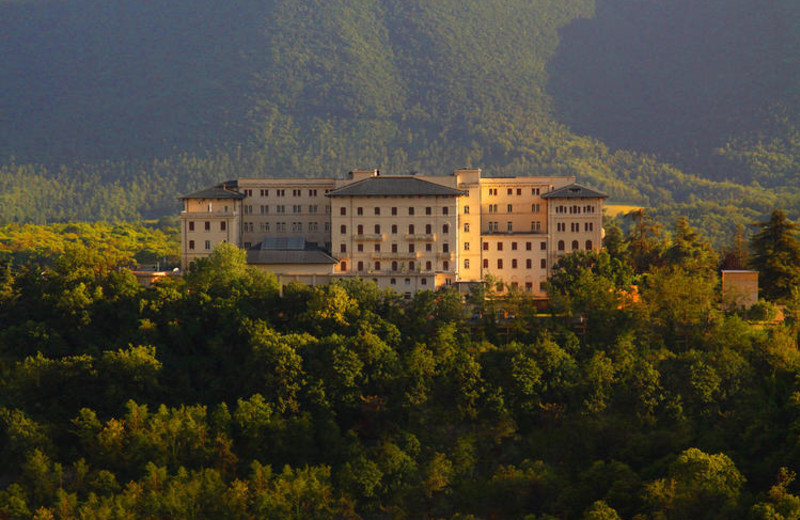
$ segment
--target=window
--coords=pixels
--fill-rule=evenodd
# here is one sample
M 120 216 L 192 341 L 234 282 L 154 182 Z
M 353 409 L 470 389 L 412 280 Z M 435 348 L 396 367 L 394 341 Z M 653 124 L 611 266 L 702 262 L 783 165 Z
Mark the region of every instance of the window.
M 345 225 L 341 225 L 340 228 L 340 233 L 342 234 L 346 234 L 347 232 L 347 226 Z
M 489 249 L 489 243 L 487 242 L 483 242 L 483 249 L 484 251 L 488 251 Z
M 380 216 L 380 207 L 376 206 L 374 209 L 374 215 L 376 216 Z
M 540 231 L 541 229 L 541 222 L 539 221 L 532 221 L 531 224 L 531 230 L 534 231 Z
M 379 253 L 381 250 L 381 245 L 379 244 L 374 244 L 374 252 Z
M 357 214 L 358 216 L 362 216 L 363 214 L 363 207 L 358 207 L 357 210 Z
M 444 261 L 443 264 L 443 270 L 447 271 L 448 269 L 449 271 L 449 263 L 448 261 Z
M 507 230 L 508 232 L 512 232 L 513 230 L 512 222 L 507 222 Z
M 210 223 L 211 222 L 207 221 L 204 223 L 204 227 L 205 231 L 210 231 Z
M 413 224 L 410 224 L 408 227 L 408 234 L 412 234 L 413 235 L 415 231 L 415 228 Z
M 261 189 L 260 192 L 260 196 L 265 197 L 265 196 L 269 196 L 269 190 Z
M 534 195 L 539 195 L 540 193 L 540 188 L 532 188 L 531 194 Z
M 539 213 L 540 211 L 540 204 L 538 203 L 533 203 L 531 207 L 531 212 L 535 213 Z
M 397 214 L 397 207 L 392 207 L 391 210 L 391 214 L 392 216 L 396 216 Z
M 278 205 L 276 208 L 277 213 L 281 214 L 285 213 L 285 205 Z
M 574 232 L 579 232 L 580 230 L 580 223 L 571 223 L 571 231 Z
M 300 197 L 301 195 L 301 191 L 303 190 L 297 189 L 293 189 L 293 196 L 296 197 Z
M 449 215 L 449 208 L 447 207 L 443 207 L 442 210 L 442 215 L 445 216 Z
M 393 253 L 397 253 L 398 251 L 398 245 L 395 243 L 393 243 L 391 247 Z
M 293 212 L 294 214 L 298 214 L 302 213 L 302 206 L 300 205 L 293 205 Z
M 409 264 L 409 269 L 410 271 L 414 271 L 416 266 L 414 261 L 410 261 Z
M 397 271 L 398 269 L 398 265 L 397 261 L 393 261 L 391 265 L 392 272 L 393 271 Z M 394 281 L 391 283 L 394 284 Z M 394 280 L 393 278 L 392 280 Z
M 188 225 L 189 229 L 189 231 L 194 231 L 194 221 L 189 221 Z
M 512 241 L 511 246 L 512 251 L 516 251 L 518 249 L 517 244 L 517 242 L 513 242 Z
M 263 216 L 263 214 L 268 214 L 269 210 L 269 206 L 267 205 L 261 205 L 260 208 L 260 212 Z
M 489 267 L 489 261 L 488 259 L 484 259 L 483 262 L 483 267 L 484 269 L 488 269 Z
M 347 263 L 346 261 L 342 261 L 341 263 L 340 261 L 340 271 L 347 271 Z
M 507 188 L 507 195 L 512 195 L 513 193 L 513 189 L 511 188 Z
M 470 265 L 470 263 L 469 259 L 464 259 L 464 269 L 469 269 Z
M 410 216 L 414 216 L 415 212 L 415 211 L 414 207 L 409 207 L 408 210 L 408 215 Z
M 469 223 L 464 223 L 464 232 L 469 232 L 470 228 L 470 227 Z
M 409 292 L 405 292 L 404 295 L 404 299 L 409 300 L 411 299 L 411 293 Z M 406 280 L 408 280 L 407 278 Z
M 563 223 L 557 223 L 557 231 L 560 232 L 565 232 L 566 228 L 566 224 L 562 222 Z
M 364 269 L 364 265 L 363 261 L 359 261 L 357 265 L 357 270 L 359 271 L 363 271 Z
M 464 251 L 469 251 L 470 249 L 470 244 L 469 242 L 465 242 L 463 247 Z
M 571 246 L 572 244 L 572 250 L 574 251 L 579 249 L 579 243 L 577 240 L 573 240 Z
M 557 246 L 558 251 L 564 251 L 565 249 L 565 243 L 563 240 L 559 240 Z
M 211 244 L 210 240 L 205 240 L 205 248 L 206 250 L 210 250 L 211 248 Z
M 309 196 L 313 197 L 317 196 L 317 190 L 315 189 L 309 189 L 308 193 L 309 195 Z
M 327 222 L 327 220 L 324 224 L 324 228 L 325 232 L 329 232 L 330 230 L 330 222 Z
M 546 269 L 547 265 L 547 263 L 546 259 L 541 259 L 540 262 L 540 268 L 542 269 Z
M 250 189 L 245 189 L 244 192 L 246 194 L 244 195 L 249 197 L 252 196 L 252 190 Z
M 512 259 L 512 268 L 515 269 L 519 266 L 518 265 L 517 259 Z
M 221 221 L 220 224 L 220 231 L 226 231 L 226 223 L 225 221 Z M 252 228 L 252 224 L 251 222 L 251 226 Z M 252 229 L 251 230 L 252 232 Z
M 426 207 L 425 210 L 425 214 L 429 216 L 432 215 L 432 208 L 430 207 Z
M 431 252 L 432 250 L 432 244 L 428 243 L 426 245 L 426 252 Z
M 195 248 L 195 241 L 193 240 L 189 240 L 189 250 L 194 250 Z
M 426 261 L 425 268 L 426 270 L 430 270 L 432 269 L 432 265 L 431 261 Z
M 526 251 L 531 251 L 532 249 L 532 243 L 530 242 L 526 242 Z
M 362 253 L 363 253 L 364 249 L 363 247 L 364 247 L 362 243 L 358 243 L 360 244 L 357 244 L 357 252 Z
M 517 196 L 521 196 L 522 194 L 522 190 L 521 188 L 517 188 L 516 190 L 516 194 Z
M 593 247 L 593 244 L 591 240 L 587 240 L 585 243 L 585 248 L 587 251 L 591 251 Z
M 421 285 L 426 286 L 427 284 L 427 280 L 426 278 L 422 278 L 421 281 Z
M 414 245 L 413 243 L 408 245 L 408 252 L 410 253 L 414 253 L 415 251 L 415 243 Z
M 526 267 L 527 269 L 531 269 L 532 267 L 532 260 L 530 259 L 526 259 Z
M 489 203 L 488 208 L 489 213 L 493 213 L 497 212 L 497 209 L 498 205 L 496 204 L 490 204 Z
M 318 223 L 316 222 L 311 222 L 313 223 L 309 223 L 309 231 L 318 231 Z
M 397 225 L 395 224 L 394 223 L 391 227 L 391 233 L 394 235 L 398 234 L 397 233 Z
M 381 269 L 381 265 L 379 261 L 376 261 L 374 264 L 374 269 L 375 271 L 379 271 Z
M 346 214 L 346 209 L 345 207 L 341 207 L 340 210 L 340 214 L 341 216 L 345 216 Z
M 391 278 L 390 280 L 390 284 L 392 285 L 396 285 L 396 278 Z M 393 270 L 396 270 L 395 266 L 394 268 L 393 266 Z
M 507 211 L 508 213 L 512 213 L 513 211 L 513 206 L 510 204 L 508 204 L 507 207 Z
M 445 242 L 445 243 L 442 244 L 442 251 L 445 253 L 449 252 L 449 244 Z
M 503 269 L 503 259 L 497 259 L 497 269 Z
M 444 224 L 442 229 L 442 233 L 445 234 L 449 234 L 449 226 L 448 224 Z
M 309 205 L 308 210 L 309 213 L 312 214 L 316 214 L 317 212 L 318 206 L 316 205 Z
M 503 249 L 503 244 L 502 242 L 498 242 L 497 245 L 497 251 L 502 251 Z
M 540 250 L 542 250 L 543 251 L 547 249 L 547 243 L 544 241 L 540 243 Z
M 526 282 L 525 285 L 525 290 L 528 292 L 532 292 L 532 288 L 533 286 L 532 282 Z
M 347 244 L 343 243 L 341 244 L 340 245 L 340 253 L 346 253 L 347 250 L 346 245 Z
M 467 205 L 466 204 L 463 208 L 463 213 L 465 214 L 469 214 L 469 206 Z
M 427 234 L 431 234 L 432 232 L 432 226 L 429 224 L 427 224 L 425 228 L 425 233 Z
M 546 292 L 546 282 L 540 282 L 539 287 L 540 291 L 544 292 L 545 290 Z
M 364 225 L 360 224 L 358 225 L 357 226 L 357 234 L 359 235 L 363 235 L 363 226 Z
M 376 224 L 375 226 L 374 224 L 374 232 L 375 234 L 379 234 L 381 233 L 381 229 L 380 225 Z
M 584 231 L 589 232 L 593 231 L 593 223 L 589 222 L 584 224 Z
M 278 189 L 276 190 L 276 194 L 278 197 L 282 197 L 285 196 L 285 189 Z

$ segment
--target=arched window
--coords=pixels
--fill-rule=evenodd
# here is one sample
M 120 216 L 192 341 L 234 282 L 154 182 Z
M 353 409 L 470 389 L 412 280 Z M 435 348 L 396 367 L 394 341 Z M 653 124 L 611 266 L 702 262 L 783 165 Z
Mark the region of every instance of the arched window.
M 593 248 L 593 244 L 591 240 L 586 240 L 585 244 L 585 248 L 587 251 L 591 251 Z
M 579 249 L 579 243 L 577 240 L 573 240 L 572 243 L 572 250 L 574 251 Z
M 563 240 L 559 240 L 557 246 L 558 251 L 564 251 L 565 249 L 565 243 Z

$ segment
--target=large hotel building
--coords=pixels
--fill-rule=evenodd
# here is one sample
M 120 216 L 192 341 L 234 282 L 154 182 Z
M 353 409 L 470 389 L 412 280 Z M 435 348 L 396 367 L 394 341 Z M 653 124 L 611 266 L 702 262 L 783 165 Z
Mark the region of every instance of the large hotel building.
M 408 297 L 416 291 L 454 285 L 463 288 L 490 275 L 537 298 L 546 298 L 545 284 L 551 268 L 561 255 L 578 250 L 599 250 L 602 238 L 602 204 L 607 195 L 575 183 L 575 177 L 481 177 L 481 170 L 458 170 L 447 176 L 385 175 L 376 170 L 353 170 L 346 179 L 272 178 L 240 178 L 181 197 L 182 267 L 211 253 L 217 244 L 227 241 L 247 250 L 248 263 L 273 271 L 283 284 L 296 281 L 314 285 L 345 277 L 357 277 L 375 281 L 382 288 L 391 288 Z

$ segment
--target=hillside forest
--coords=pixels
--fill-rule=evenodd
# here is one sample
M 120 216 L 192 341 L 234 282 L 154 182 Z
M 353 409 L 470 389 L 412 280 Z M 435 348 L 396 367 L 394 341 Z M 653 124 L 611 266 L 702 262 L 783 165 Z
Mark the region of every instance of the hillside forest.
M 0 74 L 4 78 L 0 110 L 0 224 L 157 218 L 177 212 L 176 196 L 203 186 L 241 176 L 341 176 L 358 167 L 397 173 L 447 174 L 460 167 L 481 167 L 487 175 L 576 175 L 579 181 L 610 194 L 612 202 L 648 207 L 656 220 L 665 226 L 686 215 L 718 245 L 740 225 L 767 218 L 774 207 L 786 208 L 791 219 L 799 217 L 798 164 L 800 160 L 800 6 L 793 0 L 501 0 L 346 0 L 180 0 L 169 2 L 130 0 L 8 0 L 0 3 Z
M 539 310 L 523 294 L 495 279 L 474 287 L 466 299 L 452 290 L 420 292 L 408 299 L 354 278 L 324 286 L 278 285 L 272 274 L 247 265 L 243 251 L 226 243 L 178 277 L 142 289 L 126 266 L 177 250 L 176 237 L 156 226 L 97 224 L 5 225 L 0 230 L 0 518 L 69 520 L 170 518 L 395 519 L 788 519 L 800 516 L 798 409 L 800 390 L 800 244 L 796 225 L 779 210 L 758 225 L 751 241 L 737 241 L 721 256 L 685 218 L 675 221 L 668 234 L 644 211 L 626 232 L 610 224 L 603 252 L 578 252 L 561 257 L 549 284 L 550 306 Z M 718 268 L 759 267 L 763 299 L 748 311 L 739 307 L 735 296 L 720 294 Z

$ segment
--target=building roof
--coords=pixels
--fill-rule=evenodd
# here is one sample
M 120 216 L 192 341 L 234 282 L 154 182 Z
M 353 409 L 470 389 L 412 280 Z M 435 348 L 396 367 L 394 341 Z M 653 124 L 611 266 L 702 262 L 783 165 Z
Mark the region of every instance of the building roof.
M 439 196 L 456 197 L 465 195 L 465 192 L 411 176 L 374 176 L 344 186 L 328 193 L 329 197 L 350 196 Z
M 576 183 L 575 183 L 559 188 L 542 195 L 542 198 L 548 199 L 553 198 L 608 198 L 607 194 L 597 191 Z
M 268 237 L 258 244 L 247 250 L 247 263 L 252 264 L 334 264 L 339 262 L 314 244 L 307 243 L 304 237 Z
M 243 199 L 244 195 L 216 185 L 215 187 L 207 188 L 179 197 L 180 200 L 189 199 Z

